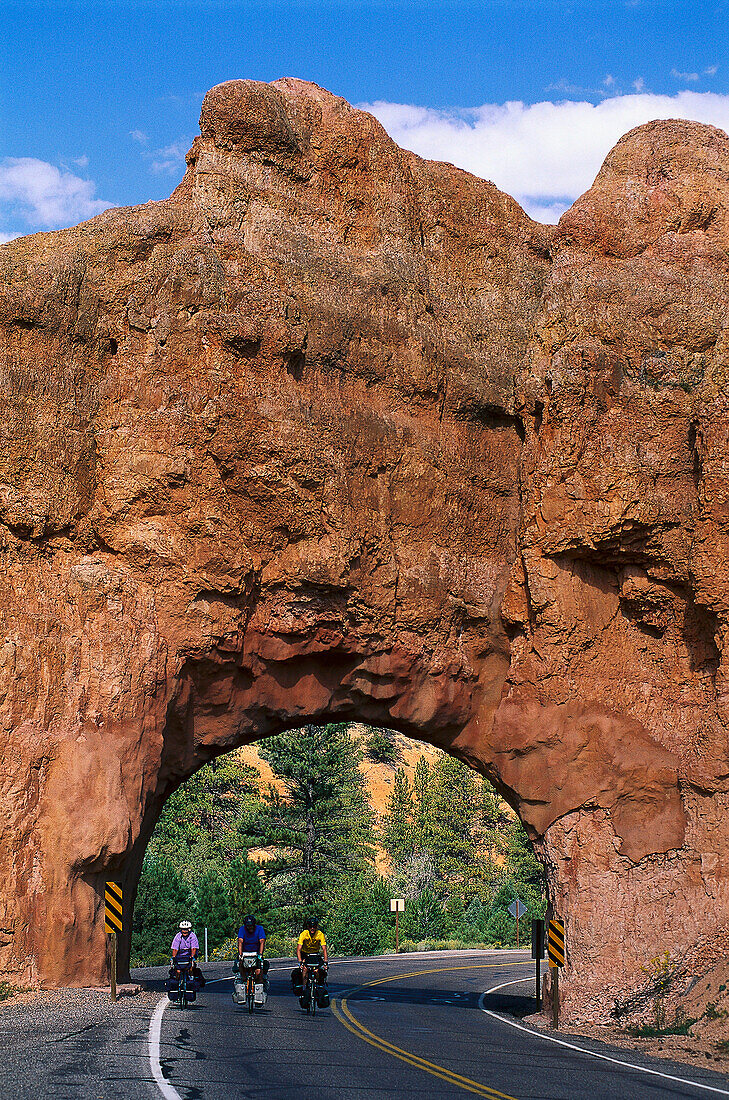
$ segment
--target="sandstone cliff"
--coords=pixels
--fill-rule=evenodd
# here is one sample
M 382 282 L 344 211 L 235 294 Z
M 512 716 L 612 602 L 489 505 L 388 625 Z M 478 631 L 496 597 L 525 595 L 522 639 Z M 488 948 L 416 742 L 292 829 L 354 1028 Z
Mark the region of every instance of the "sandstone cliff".
M 725 640 L 728 617 L 729 138 L 717 129 L 686 122 L 654 122 L 623 137 L 592 186 L 555 227 L 538 226 L 492 184 L 399 150 L 374 119 L 313 85 L 285 79 L 271 86 L 235 80 L 207 93 L 184 180 L 168 201 L 103 214 L 72 230 L 20 239 L 0 248 L 0 512 L 3 766 L 0 770 L 0 967 L 25 981 L 95 983 L 105 974 L 102 881 L 120 877 L 130 905 L 144 848 L 166 795 L 213 755 L 304 720 L 361 719 L 444 746 L 487 774 L 521 816 L 547 866 L 552 903 L 566 921 L 570 960 L 564 983 L 568 1012 L 600 1015 L 641 980 L 645 961 L 660 951 L 680 952 L 729 923 L 729 757 Z

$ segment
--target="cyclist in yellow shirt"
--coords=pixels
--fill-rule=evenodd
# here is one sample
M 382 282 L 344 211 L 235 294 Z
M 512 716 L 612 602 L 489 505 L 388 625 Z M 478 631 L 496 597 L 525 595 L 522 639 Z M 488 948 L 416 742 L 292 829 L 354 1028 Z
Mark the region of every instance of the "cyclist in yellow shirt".
M 300 935 L 297 944 L 297 958 L 300 964 L 302 985 L 305 990 L 308 974 L 306 959 L 308 955 L 320 955 L 323 960 L 323 971 L 325 975 L 328 964 L 328 954 L 325 936 L 318 928 L 318 920 L 315 916 L 308 920 L 305 928 Z

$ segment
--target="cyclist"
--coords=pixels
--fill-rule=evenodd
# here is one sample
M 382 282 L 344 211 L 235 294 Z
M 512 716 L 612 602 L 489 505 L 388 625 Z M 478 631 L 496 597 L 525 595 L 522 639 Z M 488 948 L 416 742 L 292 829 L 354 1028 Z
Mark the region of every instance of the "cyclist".
M 176 971 L 187 966 L 193 967 L 196 958 L 199 952 L 199 942 L 192 928 L 191 921 L 182 919 L 179 924 L 179 930 L 173 940 L 171 948 L 172 962 L 172 969 Z
M 171 965 L 169 974 L 170 978 L 177 977 L 182 969 L 189 969 L 192 977 L 195 981 L 197 989 L 202 989 L 206 982 L 204 976 L 197 963 L 197 959 L 199 952 L 199 942 L 192 928 L 191 921 L 182 919 L 179 925 L 179 930 L 173 940 L 171 948 Z
M 266 936 L 264 929 L 257 921 L 255 917 L 249 914 L 245 917 L 242 925 L 238 931 L 238 959 L 239 963 L 244 952 L 250 952 L 255 951 L 258 957 L 254 977 L 258 982 L 263 974 L 264 987 L 268 993 L 268 981 L 267 974 L 269 967 L 268 961 L 263 958 Z
M 306 991 L 307 987 L 308 969 L 306 962 L 306 957 L 311 954 L 320 954 L 324 960 L 322 970 L 325 975 L 328 964 L 328 955 L 325 937 L 318 927 L 318 918 L 312 917 L 307 920 L 306 926 L 299 937 L 297 945 L 297 956 L 300 966 L 302 983 L 305 995 L 301 998 L 305 1003 L 307 995 Z

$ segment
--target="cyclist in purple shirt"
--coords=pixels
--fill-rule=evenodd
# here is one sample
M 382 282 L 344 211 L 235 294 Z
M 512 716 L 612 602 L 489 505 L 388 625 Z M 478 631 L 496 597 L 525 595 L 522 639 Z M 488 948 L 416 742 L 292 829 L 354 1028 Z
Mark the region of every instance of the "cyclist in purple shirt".
M 238 931 L 238 957 L 239 961 L 244 952 L 255 952 L 258 956 L 258 964 L 254 973 L 256 980 L 260 980 L 261 976 L 267 973 L 269 965 L 263 958 L 266 936 L 263 928 L 252 915 L 247 915 Z M 264 977 L 264 981 L 267 987 L 267 978 Z
M 179 925 L 179 930 L 173 940 L 171 949 L 173 970 L 188 965 L 192 967 L 199 952 L 199 942 L 192 928 L 191 922 L 187 920 L 182 920 Z

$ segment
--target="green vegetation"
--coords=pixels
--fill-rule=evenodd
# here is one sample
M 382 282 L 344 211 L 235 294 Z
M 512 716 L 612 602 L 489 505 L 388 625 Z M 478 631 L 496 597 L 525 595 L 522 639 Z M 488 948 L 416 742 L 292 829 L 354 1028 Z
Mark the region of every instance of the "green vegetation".
M 375 762 L 392 766 L 399 760 L 400 754 L 391 731 L 376 728 L 372 728 L 366 740 L 366 755 Z
M 261 741 L 258 752 L 271 768 L 277 783 L 260 792 L 257 773 L 234 752 L 207 765 L 169 797 L 145 856 L 133 924 L 132 965 L 163 963 L 167 959 L 172 936 L 183 915 L 193 920 L 199 935 L 207 925 L 209 949 L 217 957 L 231 957 L 237 929 L 245 912 L 253 912 L 267 928 L 269 955 L 290 955 L 306 914 L 316 911 L 335 954 L 372 954 L 394 950 L 394 923 L 388 907 L 391 896 L 407 899 L 400 923 L 401 951 L 516 943 L 516 925 L 507 908 L 517 895 L 529 910 L 522 919 L 522 944 L 528 939 L 529 916 L 542 917 L 546 908 L 542 871 L 524 831 L 489 783 L 458 761 L 442 753 L 433 763 L 421 756 L 410 781 L 404 769 L 397 767 L 385 813 L 376 822 L 360 767 L 362 751 L 346 725 L 332 724 L 324 727 L 308 726 Z M 389 731 L 373 730 L 363 739 L 366 756 L 395 765 L 397 748 Z M 390 869 L 385 876 L 374 866 L 377 846 L 386 854 Z M 248 858 L 251 848 L 265 849 L 271 857 L 258 863 Z
M 672 1024 L 663 1027 L 659 1027 L 648 1025 L 644 1025 L 628 1029 L 629 1033 L 636 1038 L 654 1038 L 666 1035 L 688 1035 L 691 1027 L 696 1021 L 696 1019 L 690 1018 L 678 1019 Z
M 19 993 L 25 991 L 21 988 L 15 986 L 9 982 L 2 980 L 0 982 L 0 1001 L 7 1000 Z

